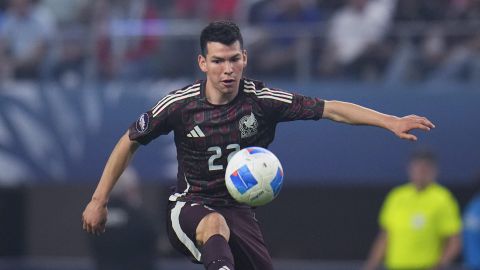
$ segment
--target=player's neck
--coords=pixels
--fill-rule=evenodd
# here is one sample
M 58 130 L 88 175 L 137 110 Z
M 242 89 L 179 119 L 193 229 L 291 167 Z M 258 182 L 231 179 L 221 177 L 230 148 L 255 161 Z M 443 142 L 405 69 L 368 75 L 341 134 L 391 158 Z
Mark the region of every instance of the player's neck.
M 217 105 L 222 105 L 227 104 L 233 100 L 236 96 L 238 93 L 238 86 L 235 87 L 236 91 L 228 92 L 223 92 L 215 88 L 215 86 L 213 85 L 207 80 L 205 87 L 205 96 L 207 100 L 210 104 Z
M 433 181 L 426 181 L 428 182 L 417 183 L 413 183 L 415 187 L 418 192 L 422 192 L 423 191 L 432 184 Z

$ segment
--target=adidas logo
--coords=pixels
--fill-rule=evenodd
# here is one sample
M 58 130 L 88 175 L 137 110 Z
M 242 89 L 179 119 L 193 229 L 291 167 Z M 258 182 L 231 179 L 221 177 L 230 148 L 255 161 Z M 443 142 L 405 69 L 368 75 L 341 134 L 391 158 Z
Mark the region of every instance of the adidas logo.
M 231 269 L 227 266 L 222 266 L 222 267 L 218 269 L 220 270 L 229 270 Z
M 205 135 L 201 130 L 198 125 L 194 127 L 187 135 L 187 137 L 205 137 Z

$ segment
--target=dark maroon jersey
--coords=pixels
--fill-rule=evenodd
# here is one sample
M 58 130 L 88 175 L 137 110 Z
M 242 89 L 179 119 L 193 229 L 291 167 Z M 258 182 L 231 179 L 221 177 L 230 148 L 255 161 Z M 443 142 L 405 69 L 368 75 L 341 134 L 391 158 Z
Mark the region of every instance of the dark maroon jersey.
M 302 95 L 289 93 L 278 89 L 268 88 L 261 82 L 248 79 L 241 79 L 238 95 L 230 103 L 223 105 L 215 105 L 208 102 L 205 95 L 205 81 L 201 81 L 170 93 L 162 99 L 149 111 L 141 115 L 139 119 L 130 126 L 129 133 L 130 139 L 145 145 L 160 135 L 173 131 L 177 151 L 178 169 L 176 192 L 170 197 L 170 201 L 197 201 L 212 205 L 233 205 L 237 204 L 227 191 L 224 181 L 227 162 L 234 153 L 246 147 L 257 146 L 267 148 L 274 138 L 277 123 L 296 120 L 317 120 L 321 118 L 324 110 L 324 101 L 318 98 L 307 97 Z

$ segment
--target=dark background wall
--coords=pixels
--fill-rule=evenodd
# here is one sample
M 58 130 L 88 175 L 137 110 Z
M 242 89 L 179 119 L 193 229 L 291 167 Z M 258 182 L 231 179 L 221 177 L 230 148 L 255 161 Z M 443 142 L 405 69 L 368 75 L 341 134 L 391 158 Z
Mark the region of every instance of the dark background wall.
M 13 256 L 25 253 L 25 245 L 26 239 L 25 235 L 26 225 L 25 221 L 26 215 L 26 211 L 25 190 L 22 188 L 0 188 L 0 256 Z

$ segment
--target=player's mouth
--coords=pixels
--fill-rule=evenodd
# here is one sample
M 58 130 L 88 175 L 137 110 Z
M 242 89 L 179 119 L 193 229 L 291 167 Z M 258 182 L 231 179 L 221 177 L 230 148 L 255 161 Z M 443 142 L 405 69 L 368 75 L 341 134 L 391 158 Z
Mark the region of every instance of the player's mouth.
M 222 80 L 222 84 L 226 87 L 232 87 L 234 85 L 235 81 L 234 79 L 225 79 L 227 80 Z

